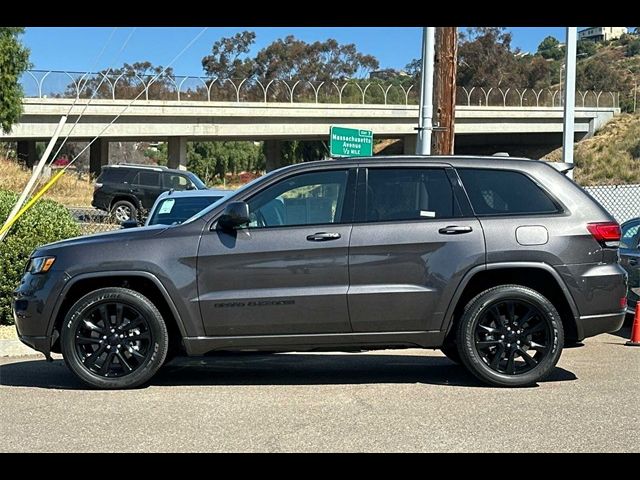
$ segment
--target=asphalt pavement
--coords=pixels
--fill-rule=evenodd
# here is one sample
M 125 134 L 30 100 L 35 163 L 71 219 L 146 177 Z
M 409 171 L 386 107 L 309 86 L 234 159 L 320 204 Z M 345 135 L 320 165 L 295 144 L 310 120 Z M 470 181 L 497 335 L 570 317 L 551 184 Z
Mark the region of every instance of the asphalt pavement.
M 629 328 L 618 333 L 587 339 L 583 346 L 566 349 L 552 376 L 535 387 L 519 389 L 488 388 L 436 351 L 412 349 L 358 353 L 231 355 L 179 359 L 164 367 L 148 387 L 127 391 L 100 391 L 85 389 L 69 372 L 61 359 L 48 364 L 40 357 L 0 358 L 0 452 L 65 452 L 78 451 L 105 452 L 218 451 L 280 452 L 477 451 L 500 452 L 640 452 L 640 347 L 624 347 Z

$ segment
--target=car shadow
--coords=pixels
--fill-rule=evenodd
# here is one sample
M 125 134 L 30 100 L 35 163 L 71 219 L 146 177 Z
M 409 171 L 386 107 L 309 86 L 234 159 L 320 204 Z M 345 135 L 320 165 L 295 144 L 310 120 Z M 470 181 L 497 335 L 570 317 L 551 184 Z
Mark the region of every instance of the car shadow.
M 324 354 L 252 354 L 221 355 L 177 358 L 159 370 L 149 385 L 158 386 L 311 385 L 366 384 L 424 384 L 465 387 L 488 388 L 463 368 L 444 357 L 404 355 L 369 354 L 365 355 L 328 353 Z M 58 389 L 89 389 L 75 378 L 60 359 L 52 362 L 30 359 L 0 366 L 0 385 Z M 578 378 L 571 372 L 557 366 L 544 382 L 570 381 Z
M 629 340 L 631 337 L 631 326 L 623 326 L 622 328 L 615 332 L 611 332 L 610 334 L 616 336 L 617 336 L 626 340 Z

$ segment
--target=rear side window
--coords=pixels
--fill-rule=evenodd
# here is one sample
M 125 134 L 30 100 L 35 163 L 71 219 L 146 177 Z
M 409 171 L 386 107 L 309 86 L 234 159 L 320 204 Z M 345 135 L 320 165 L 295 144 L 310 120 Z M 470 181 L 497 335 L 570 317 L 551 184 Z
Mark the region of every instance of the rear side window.
M 116 168 L 109 168 L 103 170 L 100 176 L 97 181 L 100 183 L 122 183 L 130 181 L 133 172 L 131 170 Z
M 546 214 L 559 212 L 559 208 L 546 193 L 525 175 L 518 172 L 503 170 L 477 169 L 458 169 L 458 173 L 469 197 L 476 215 L 532 214 Z
M 452 188 L 444 169 L 410 168 L 400 168 L 396 169 L 388 168 L 369 168 L 368 173 L 368 179 L 366 193 L 366 222 L 416 220 L 423 220 L 454 217 L 459 215 Z

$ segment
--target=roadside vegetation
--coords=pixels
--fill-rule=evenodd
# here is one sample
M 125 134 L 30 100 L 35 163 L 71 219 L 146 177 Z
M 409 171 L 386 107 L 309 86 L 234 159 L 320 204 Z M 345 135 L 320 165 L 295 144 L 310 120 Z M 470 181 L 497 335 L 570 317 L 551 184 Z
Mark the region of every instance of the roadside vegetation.
M 0 244 L 0 324 L 9 325 L 13 323 L 11 308 L 12 293 L 17 286 L 24 272 L 29 257 L 33 250 L 41 245 L 80 235 L 79 227 L 66 208 L 58 203 L 51 200 L 41 200 L 18 220 L 4 240 Z M 4 223 L 10 211 L 17 201 L 18 194 L 0 187 L 0 224 Z
M 612 120 L 592 137 L 575 144 L 574 151 L 574 162 L 576 166 L 574 172 L 574 177 L 580 185 L 627 184 L 640 183 L 640 114 L 622 114 Z M 555 161 L 561 161 L 562 149 L 560 148 L 547 155 L 544 159 Z
M 44 198 L 49 199 L 67 206 L 85 206 L 90 207 L 93 194 L 93 183 L 86 174 L 82 177 L 78 176 L 75 171 L 69 170 L 54 186 L 45 193 Z M 23 189 L 27 183 L 31 175 L 31 171 L 18 164 L 17 162 L 0 157 L 0 188 L 12 191 L 19 194 Z M 46 180 L 40 180 L 39 186 L 45 185 Z

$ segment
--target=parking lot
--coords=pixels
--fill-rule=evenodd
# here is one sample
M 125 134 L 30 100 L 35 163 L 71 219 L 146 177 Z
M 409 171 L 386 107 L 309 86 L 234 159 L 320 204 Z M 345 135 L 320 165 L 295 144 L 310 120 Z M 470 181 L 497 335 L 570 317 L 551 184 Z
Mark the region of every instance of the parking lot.
M 341 353 L 213 356 L 178 360 L 164 368 L 146 388 L 130 391 L 97 391 L 84 389 L 59 360 L 48 364 L 40 357 L 0 359 L 0 451 L 243 451 L 272 452 L 347 451 L 491 451 L 558 452 L 623 451 L 640 452 L 640 349 L 624 346 L 630 328 L 615 333 L 587 339 L 583 346 L 565 349 L 557 368 L 548 380 L 530 389 L 502 389 L 485 387 L 437 351 L 406 350 L 345 354 Z

